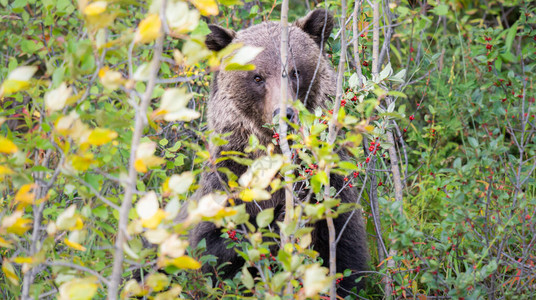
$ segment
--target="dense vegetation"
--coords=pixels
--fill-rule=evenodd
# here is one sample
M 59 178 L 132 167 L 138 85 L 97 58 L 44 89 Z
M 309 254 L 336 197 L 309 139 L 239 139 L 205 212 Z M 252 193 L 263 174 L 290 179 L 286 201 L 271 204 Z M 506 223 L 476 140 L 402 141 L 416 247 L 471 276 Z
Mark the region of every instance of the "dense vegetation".
M 0 288 L 3 299 L 40 298 L 80 299 L 130 297 L 167 298 L 231 298 L 237 295 L 274 299 L 326 296 L 331 283 L 343 280 L 352 270 L 331 278 L 310 249 L 310 228 L 306 224 L 351 210 L 364 214 L 370 239 L 371 271 L 364 273 L 368 288 L 355 297 L 370 299 L 385 297 L 427 299 L 530 299 L 536 292 L 536 107 L 535 103 L 536 7 L 531 1 L 358 1 L 354 3 L 302 1 L 290 3 L 289 18 L 291 22 L 315 7 L 328 7 L 338 20 L 325 49 L 337 70 L 343 72 L 342 98 L 334 98 L 335 110 L 308 112 L 296 103 L 301 118 L 289 135 L 295 160 L 272 153 L 251 136 L 249 151 L 264 151 L 273 163 L 268 166 L 241 153 L 228 153 L 228 158 L 250 166 L 255 178 L 247 180 L 230 175 L 224 198 L 263 201 L 272 190 L 303 181 L 319 203 L 296 203 L 289 219 L 278 224 L 282 237 L 272 231 L 273 210 L 263 211 L 252 227 L 242 206 L 220 206 L 212 195 L 201 205 L 191 204 L 187 221 L 176 223 L 174 218 L 197 189 L 201 172 L 215 166 L 206 145 L 225 143 L 225 136 L 208 135 L 205 110 L 211 74 L 234 49 L 211 52 L 202 44 L 210 22 L 237 30 L 267 20 L 280 20 L 282 2 L 237 0 L 137 1 L 0 0 L 0 253 L 2 257 Z M 202 256 L 203 245 L 191 250 L 186 241 L 188 227 L 205 219 L 223 225 L 222 233 L 250 265 L 234 278 L 217 282 L 199 271 L 200 263 L 215 264 L 214 257 Z M 359 206 L 339 205 L 336 190 L 326 189 L 329 172 L 342 173 L 360 192 Z M 236 69 L 247 68 L 252 53 L 238 51 L 234 61 Z M 351 162 L 340 162 L 333 151 L 345 148 L 352 154 Z M 328 140 L 328 124 L 336 124 L 341 133 L 333 144 Z M 270 246 L 284 239 L 277 253 L 270 253 Z M 373 43 L 373 28 L 380 31 L 380 39 Z M 375 9 L 380 19 L 373 23 Z

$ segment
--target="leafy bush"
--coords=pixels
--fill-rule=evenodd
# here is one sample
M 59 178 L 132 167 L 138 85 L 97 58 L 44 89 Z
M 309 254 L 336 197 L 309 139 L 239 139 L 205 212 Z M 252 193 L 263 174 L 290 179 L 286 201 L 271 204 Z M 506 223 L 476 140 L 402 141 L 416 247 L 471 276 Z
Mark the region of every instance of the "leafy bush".
M 248 181 L 228 173 L 228 198 L 260 201 L 287 184 L 301 185 L 305 193 L 319 202 L 296 203 L 287 220 L 274 220 L 273 209 L 260 212 L 253 225 L 242 204 L 222 206 L 214 193 L 190 205 L 188 217 L 176 222 L 197 189 L 201 173 L 216 166 L 206 145 L 226 143 L 225 137 L 206 133 L 205 107 L 212 73 L 236 48 L 211 53 L 202 43 L 212 22 L 237 29 L 281 16 L 280 2 L 255 1 L 154 1 L 150 3 L 125 1 L 0 1 L 1 78 L 0 97 L 0 252 L 3 260 L 0 287 L 3 297 L 79 299 L 128 297 L 171 298 L 230 298 L 241 295 L 257 298 L 313 298 L 326 295 L 331 283 L 343 281 L 353 270 L 331 277 L 310 247 L 312 228 L 307 225 L 346 212 L 363 213 L 370 238 L 371 270 L 362 274 L 369 285 L 358 297 L 428 298 L 531 298 L 536 289 L 536 263 L 535 104 L 534 80 L 536 49 L 536 6 L 528 1 L 461 1 L 418 3 L 414 1 L 385 2 L 378 8 L 358 0 L 342 13 L 345 4 L 335 1 L 317 4 L 331 9 L 340 21 L 328 40 L 328 55 L 344 76 L 341 94 L 326 111 L 308 112 L 298 101 L 299 121 L 290 137 L 294 159 L 272 153 L 279 141 L 276 134 L 272 145 L 262 145 L 252 136 L 246 153 L 228 153 L 225 157 L 272 175 Z M 203 254 L 204 242 L 194 249 L 187 242 L 188 229 L 204 219 L 222 226 L 222 235 L 246 262 L 241 274 L 226 280 L 214 257 Z M 355 205 L 340 204 L 335 188 L 326 189 L 330 172 L 346 175 L 346 186 L 356 186 L 360 196 Z M 290 20 L 307 13 L 313 3 L 308 1 L 305 6 L 291 3 Z M 247 156 L 252 151 L 263 152 L 271 167 Z M 328 139 L 329 125 L 336 123 L 340 133 L 334 143 Z M 351 155 L 350 161 L 341 161 L 337 154 L 346 149 Z M 201 263 L 213 266 L 213 274 L 200 273 Z M 373 21 L 374 8 L 383 12 L 378 24 Z M 374 44 L 373 30 L 381 29 L 381 39 Z

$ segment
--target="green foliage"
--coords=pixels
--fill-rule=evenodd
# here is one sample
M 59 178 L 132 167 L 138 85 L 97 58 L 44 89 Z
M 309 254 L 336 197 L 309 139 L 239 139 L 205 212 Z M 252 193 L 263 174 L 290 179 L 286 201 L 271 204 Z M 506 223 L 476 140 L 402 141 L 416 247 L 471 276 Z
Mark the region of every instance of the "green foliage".
M 206 145 L 225 145 L 229 134 L 219 135 L 204 132 L 211 73 L 236 47 L 212 53 L 202 43 L 210 23 L 216 23 L 237 29 L 280 17 L 280 1 L 168 1 L 164 25 L 159 15 L 162 2 L 110 1 L 0 1 L 0 82 L 0 252 L 3 258 L 0 285 L 4 298 L 27 296 L 89 299 L 107 297 L 111 278 L 122 203 L 129 185 L 134 189 L 133 207 L 128 213 L 121 288 L 121 297 L 178 298 L 231 298 L 250 294 L 252 298 L 319 298 L 332 281 L 311 247 L 311 223 L 351 211 L 365 215 L 373 272 L 364 274 L 369 287 L 359 295 L 366 298 L 380 298 L 389 283 L 395 298 L 422 298 L 426 296 L 464 298 L 529 298 L 535 293 L 536 185 L 535 33 L 536 7 L 527 1 L 471 1 L 428 2 L 429 7 L 415 7 L 417 1 L 387 2 L 381 42 L 390 37 L 380 54 L 385 58 L 378 76 L 372 76 L 372 8 L 365 2 L 358 17 L 357 48 L 350 45 L 340 112 L 333 119 L 333 108 L 309 112 L 298 102 L 292 104 L 299 113 L 299 124 L 291 124 L 292 162 L 274 153 L 279 138 L 264 146 L 252 135 L 245 153 L 230 151 L 215 160 Z M 223 279 L 226 264 L 218 265 L 214 256 L 204 254 L 204 240 L 194 249 L 187 244 L 187 231 L 203 220 L 220 225 L 222 236 L 247 264 L 233 279 Z M 283 174 L 308 197 L 291 210 L 288 224 L 277 218 L 273 209 L 262 210 L 253 220 L 233 199 L 261 202 L 286 185 Z M 225 159 L 247 165 L 249 172 L 239 177 L 224 168 L 217 170 L 228 176 L 224 193 L 207 195 L 194 204 L 190 200 L 199 187 L 199 175 Z M 340 204 L 339 192 L 329 185 L 328 172 L 345 175 L 345 187 L 357 186 L 360 197 L 355 204 Z M 226 69 L 249 70 L 258 49 L 242 48 L 226 61 Z M 403 187 L 403 201 L 396 201 L 389 151 L 396 146 Z M 327 55 L 335 66 L 340 60 L 340 21 L 328 40 Z M 334 119 L 340 132 L 334 145 L 327 142 L 328 123 Z M 309 8 L 292 2 L 289 20 L 303 16 Z M 133 147 L 136 119 L 142 120 L 141 142 Z M 158 41 L 163 34 L 163 49 L 154 74 L 152 63 L 158 52 Z M 340 2 L 321 2 L 341 18 Z M 146 112 L 139 110 L 147 90 L 150 104 Z M 137 181 L 128 182 L 129 166 L 133 166 Z M 210 275 L 199 271 L 202 264 L 212 267 Z M 340 161 L 342 152 L 350 153 L 350 160 Z M 388 132 L 394 132 L 395 144 L 389 141 Z M 176 221 L 186 209 L 188 217 Z M 337 277 L 349 277 L 351 269 Z M 283 244 L 281 235 L 291 238 Z

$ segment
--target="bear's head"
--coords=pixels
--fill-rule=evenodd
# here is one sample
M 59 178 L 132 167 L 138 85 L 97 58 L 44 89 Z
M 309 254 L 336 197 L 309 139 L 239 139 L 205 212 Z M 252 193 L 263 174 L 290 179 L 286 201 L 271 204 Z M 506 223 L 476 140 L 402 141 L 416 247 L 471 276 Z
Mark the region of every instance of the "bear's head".
M 237 32 L 214 25 L 209 26 L 211 32 L 207 37 L 205 43 L 209 49 L 218 51 L 233 43 L 263 48 L 262 52 L 250 63 L 256 66 L 254 71 L 226 71 L 222 69 L 214 74 L 208 108 L 209 129 L 219 133 L 234 132 L 233 141 L 240 139 L 247 143 L 250 134 L 255 134 L 264 145 L 270 141 L 273 133 L 263 125 L 272 123 L 273 115 L 279 109 L 282 68 L 282 62 L 280 56 L 281 27 L 279 22 L 265 22 Z M 333 17 L 327 10 L 319 9 L 289 25 L 288 36 L 289 42 L 287 67 L 289 87 L 288 99 L 301 100 L 311 111 L 329 101 L 328 95 L 333 95 L 335 91 L 335 77 L 334 72 L 324 54 L 323 47 L 333 28 Z

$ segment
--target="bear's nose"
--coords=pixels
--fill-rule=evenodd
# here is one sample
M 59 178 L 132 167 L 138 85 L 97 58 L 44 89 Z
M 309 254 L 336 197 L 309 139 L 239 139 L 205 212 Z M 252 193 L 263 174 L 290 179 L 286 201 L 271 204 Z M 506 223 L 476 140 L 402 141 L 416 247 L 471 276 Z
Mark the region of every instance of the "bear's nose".
M 295 111 L 290 107 L 287 107 L 286 112 L 286 116 L 288 120 L 293 121 L 295 115 Z M 273 116 L 279 115 L 280 111 L 280 108 L 276 108 L 274 111 Z

